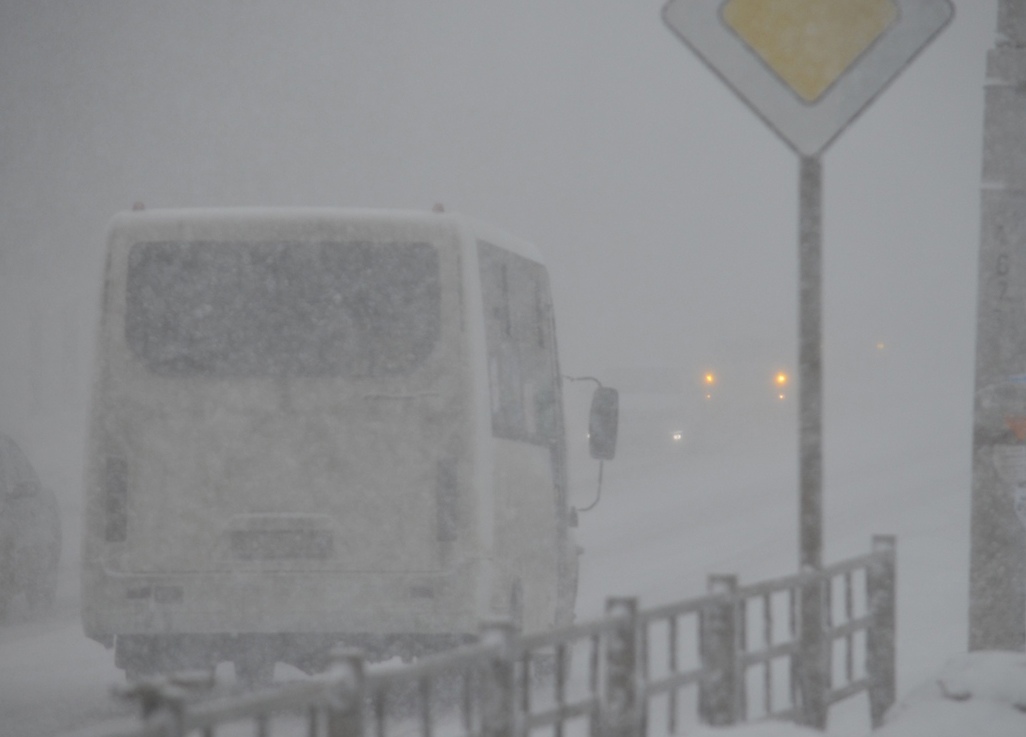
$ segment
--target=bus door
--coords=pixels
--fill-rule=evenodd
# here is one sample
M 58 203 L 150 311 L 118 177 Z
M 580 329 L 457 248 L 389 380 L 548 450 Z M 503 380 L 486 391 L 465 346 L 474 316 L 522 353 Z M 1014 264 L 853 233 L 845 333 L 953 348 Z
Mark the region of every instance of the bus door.
M 481 240 L 478 245 L 484 315 L 494 454 L 494 478 L 496 525 L 495 551 L 498 576 L 495 607 L 502 611 L 506 608 L 525 631 L 535 631 L 556 626 L 557 595 L 565 551 L 565 441 L 551 301 L 546 271 L 542 265 Z

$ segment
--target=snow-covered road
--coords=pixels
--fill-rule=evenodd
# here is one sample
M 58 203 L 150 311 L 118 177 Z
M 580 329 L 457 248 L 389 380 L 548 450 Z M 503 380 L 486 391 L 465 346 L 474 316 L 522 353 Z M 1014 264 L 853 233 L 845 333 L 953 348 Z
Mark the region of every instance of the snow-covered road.
M 737 573 L 744 583 L 796 570 L 797 465 L 793 438 L 784 435 L 736 450 L 641 459 L 620 458 L 606 465 L 603 499 L 594 510 L 581 514 L 577 538 L 583 549 L 578 614 L 582 619 L 600 615 L 607 595 L 639 596 L 642 607 L 703 594 L 708 573 Z M 874 532 L 898 534 L 898 654 L 899 694 L 919 683 L 965 645 L 968 544 L 968 476 L 967 449 L 919 437 L 902 444 L 856 434 L 832 438 L 826 447 L 826 562 L 867 552 Z M 0 630 L 0 737 L 49 735 L 127 711 L 110 698 L 108 688 L 122 678 L 109 651 L 83 637 L 77 617 L 75 568 L 66 565 L 61 604 L 53 615 L 41 621 L 16 623 Z M 864 700 L 838 707 L 832 721 L 839 734 L 863 734 L 868 724 Z M 575 501 L 583 507 L 595 493 L 585 466 L 577 473 Z

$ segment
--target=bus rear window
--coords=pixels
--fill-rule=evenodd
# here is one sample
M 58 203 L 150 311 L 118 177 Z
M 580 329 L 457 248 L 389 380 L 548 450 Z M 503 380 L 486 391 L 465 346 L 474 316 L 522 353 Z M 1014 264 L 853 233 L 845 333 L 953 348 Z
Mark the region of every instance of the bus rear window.
M 399 376 L 413 372 L 427 359 L 440 335 L 440 285 L 438 253 L 430 243 L 333 243 L 146 242 L 134 245 L 129 252 L 125 333 L 129 348 L 153 373 L 171 376 L 202 375 L 220 377 L 341 376 L 352 378 Z

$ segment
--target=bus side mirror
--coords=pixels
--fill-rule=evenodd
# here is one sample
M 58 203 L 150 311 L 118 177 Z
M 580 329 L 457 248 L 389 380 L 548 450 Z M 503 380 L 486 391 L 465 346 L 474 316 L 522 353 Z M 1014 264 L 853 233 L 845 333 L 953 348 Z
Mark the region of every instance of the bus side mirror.
M 618 393 L 616 389 L 601 386 L 594 391 L 591 406 L 589 424 L 589 450 L 592 458 L 603 460 L 608 460 L 614 458 L 617 440 L 618 418 Z

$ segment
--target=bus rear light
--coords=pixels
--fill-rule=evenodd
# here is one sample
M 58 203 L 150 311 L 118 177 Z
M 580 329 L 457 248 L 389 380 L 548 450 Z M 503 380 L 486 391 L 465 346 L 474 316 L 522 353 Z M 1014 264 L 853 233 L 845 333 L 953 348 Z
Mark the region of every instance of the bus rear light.
M 437 469 L 436 490 L 437 540 L 445 542 L 455 541 L 457 537 L 457 531 L 458 483 L 456 462 L 453 458 L 439 461 Z
M 105 475 L 105 541 L 110 542 L 124 542 L 127 537 L 127 462 L 122 459 L 108 457 L 106 462 Z

